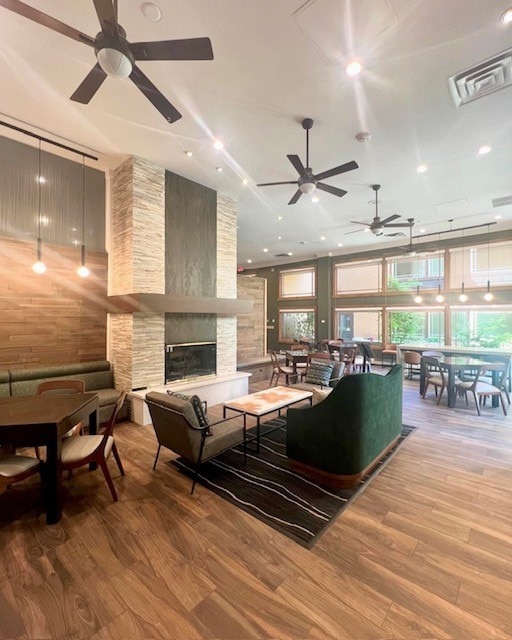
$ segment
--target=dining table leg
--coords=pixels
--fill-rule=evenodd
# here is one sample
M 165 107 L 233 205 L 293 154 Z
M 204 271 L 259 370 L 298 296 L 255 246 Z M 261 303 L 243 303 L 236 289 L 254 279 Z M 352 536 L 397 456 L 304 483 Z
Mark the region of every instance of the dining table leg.
M 60 470 L 61 448 L 62 439 L 57 430 L 54 431 L 46 444 L 47 448 L 45 470 L 46 496 L 46 520 L 47 524 L 57 524 L 61 518 L 61 480 L 62 474 Z
M 448 407 L 453 408 L 455 407 L 456 398 L 455 385 L 455 370 L 451 365 L 448 369 L 448 383 L 447 387 L 448 397 Z

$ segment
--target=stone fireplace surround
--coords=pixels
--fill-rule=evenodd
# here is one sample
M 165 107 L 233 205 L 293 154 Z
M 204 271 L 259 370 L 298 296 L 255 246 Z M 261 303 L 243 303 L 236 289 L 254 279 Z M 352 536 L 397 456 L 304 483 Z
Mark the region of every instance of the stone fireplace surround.
M 214 314 L 217 349 L 217 377 L 204 382 L 186 383 L 173 383 L 173 388 L 188 392 L 195 392 L 210 403 L 218 403 L 248 392 L 248 374 L 236 372 L 237 313 L 246 313 L 251 310 L 252 302 L 236 299 L 236 204 L 232 199 L 214 192 L 216 199 L 215 242 L 215 296 L 181 295 L 166 294 L 166 270 L 173 269 L 165 260 L 172 260 L 172 255 L 166 258 L 166 209 L 165 205 L 166 183 L 165 171 L 144 159 L 132 156 L 113 171 L 111 184 L 112 190 L 112 231 L 110 258 L 109 300 L 115 312 L 109 315 L 110 358 L 116 370 L 116 385 L 126 389 L 147 388 L 146 390 L 132 393 L 133 419 L 144 425 L 143 398 L 148 389 L 164 388 L 164 367 L 165 323 L 166 313 Z M 190 182 L 183 178 L 176 184 L 185 186 Z

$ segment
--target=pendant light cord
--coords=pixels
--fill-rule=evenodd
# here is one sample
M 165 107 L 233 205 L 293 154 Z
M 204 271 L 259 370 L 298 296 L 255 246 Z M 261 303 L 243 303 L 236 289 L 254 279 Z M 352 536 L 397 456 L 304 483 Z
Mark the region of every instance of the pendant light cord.
M 38 167 L 38 241 L 40 244 L 41 234 L 41 183 L 42 179 L 41 172 L 41 139 L 39 139 Z M 40 257 L 37 258 L 40 259 Z

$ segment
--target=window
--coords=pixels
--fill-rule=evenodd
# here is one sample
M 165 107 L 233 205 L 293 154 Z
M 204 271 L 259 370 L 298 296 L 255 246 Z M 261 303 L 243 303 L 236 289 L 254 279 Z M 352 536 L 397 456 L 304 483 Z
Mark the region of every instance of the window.
M 512 308 L 505 308 L 498 310 L 491 308 L 481 307 L 477 309 L 460 309 L 452 308 L 451 314 L 452 330 L 452 344 L 456 346 L 472 346 L 492 348 L 512 348 Z
M 454 249 L 450 251 L 451 261 L 451 280 L 450 284 L 453 289 L 459 289 L 463 280 L 466 288 L 485 287 L 488 279 L 492 286 L 512 285 L 512 242 L 503 242 L 487 245 L 469 246 L 465 248 Z
M 335 295 L 367 293 L 377 293 L 382 291 L 382 261 L 379 259 L 335 265 Z
M 414 290 L 418 286 L 423 289 L 436 289 L 440 283 L 442 288 L 444 288 L 444 254 L 442 252 L 416 258 L 409 257 L 395 258 L 391 258 L 387 260 L 387 291 L 405 291 Z
M 336 336 L 346 341 L 350 341 L 356 338 L 372 339 L 373 342 L 381 343 L 382 313 L 382 309 L 336 309 L 336 323 L 337 331 Z
M 303 309 L 299 310 L 279 310 L 279 342 L 291 342 L 303 339 L 315 341 L 315 311 L 312 309 Z
M 315 270 L 312 266 L 312 268 L 283 271 L 280 272 L 280 298 L 285 299 L 311 297 L 315 297 Z
M 439 345 L 444 344 L 444 311 L 436 309 L 423 309 L 420 311 L 406 308 L 389 311 L 389 342 L 400 344 L 415 344 L 429 343 L 435 345 Z

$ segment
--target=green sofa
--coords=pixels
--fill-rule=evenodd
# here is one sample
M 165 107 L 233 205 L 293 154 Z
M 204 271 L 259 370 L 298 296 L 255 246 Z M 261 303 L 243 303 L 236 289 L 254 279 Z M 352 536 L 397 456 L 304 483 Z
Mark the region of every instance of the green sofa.
M 86 391 L 94 391 L 98 394 L 100 407 L 99 412 L 99 422 L 106 422 L 110 418 L 121 392 L 114 388 L 113 370 L 109 361 L 97 361 L 69 364 L 19 368 L 0 371 L 0 396 L 28 396 L 35 395 L 39 383 L 47 380 L 70 379 L 84 380 Z M 126 402 L 119 415 L 119 419 L 128 417 Z
M 289 408 L 287 416 L 287 457 L 302 471 L 333 487 L 351 487 L 364 477 L 394 443 L 401 433 L 402 421 L 402 391 L 403 377 L 401 364 L 395 364 L 385 376 L 371 373 L 344 376 L 329 395 L 321 402 L 311 407 L 303 408 Z

